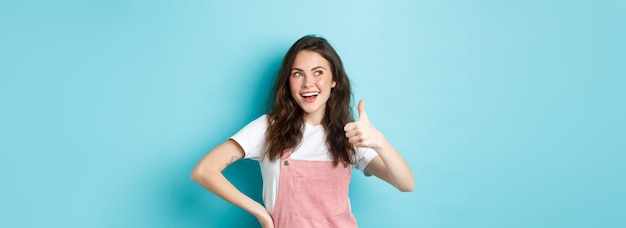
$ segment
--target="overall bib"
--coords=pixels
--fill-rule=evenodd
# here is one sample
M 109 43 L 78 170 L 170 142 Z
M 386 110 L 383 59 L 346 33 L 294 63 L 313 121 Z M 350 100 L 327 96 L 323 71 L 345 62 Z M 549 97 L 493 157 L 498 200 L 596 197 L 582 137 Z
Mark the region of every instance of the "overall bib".
M 279 187 L 274 211 L 272 215 L 275 228 L 346 228 L 357 227 L 356 220 L 350 209 L 348 194 L 348 190 L 351 177 L 351 165 L 341 163 L 334 167 L 331 161 L 318 161 L 296 160 L 290 158 L 291 151 L 283 153 L 281 157 Z

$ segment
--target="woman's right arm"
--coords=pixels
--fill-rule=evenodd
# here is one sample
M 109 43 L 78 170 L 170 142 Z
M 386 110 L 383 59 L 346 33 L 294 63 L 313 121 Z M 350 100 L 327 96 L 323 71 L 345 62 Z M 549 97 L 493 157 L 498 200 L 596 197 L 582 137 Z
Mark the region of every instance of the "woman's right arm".
M 271 216 L 264 206 L 249 197 L 241 192 L 229 181 L 225 177 L 222 172 L 226 167 L 243 157 L 245 153 L 238 143 L 233 140 L 228 140 L 215 148 L 199 161 L 191 173 L 191 178 L 200 185 L 211 192 L 225 200 L 247 211 L 256 217 L 264 228 L 269 227 L 273 227 L 273 222 Z

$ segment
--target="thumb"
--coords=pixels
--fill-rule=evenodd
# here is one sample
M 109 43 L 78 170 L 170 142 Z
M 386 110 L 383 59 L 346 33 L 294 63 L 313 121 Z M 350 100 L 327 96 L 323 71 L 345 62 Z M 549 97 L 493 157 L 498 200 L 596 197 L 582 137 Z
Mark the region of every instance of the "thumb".
M 367 120 L 368 118 L 365 110 L 364 103 L 364 99 L 362 99 L 359 101 L 358 108 L 359 120 Z

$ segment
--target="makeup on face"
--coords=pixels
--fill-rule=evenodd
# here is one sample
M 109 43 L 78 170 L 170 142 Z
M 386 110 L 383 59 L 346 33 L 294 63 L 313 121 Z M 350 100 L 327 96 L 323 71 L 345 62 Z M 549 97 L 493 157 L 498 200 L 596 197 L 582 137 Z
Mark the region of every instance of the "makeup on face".
M 305 114 L 310 114 L 319 115 L 324 113 L 326 103 L 330 95 L 331 88 L 333 88 L 336 84 L 333 80 L 332 73 L 329 62 L 318 53 L 313 51 L 304 50 L 299 52 L 294 60 L 289 79 L 290 88 L 292 96 L 299 106 L 304 110 Z

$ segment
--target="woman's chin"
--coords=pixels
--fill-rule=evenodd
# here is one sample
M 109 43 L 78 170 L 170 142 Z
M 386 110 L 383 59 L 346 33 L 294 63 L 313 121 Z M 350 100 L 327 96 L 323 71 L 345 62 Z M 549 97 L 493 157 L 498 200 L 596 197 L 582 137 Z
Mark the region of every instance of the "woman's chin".
M 323 108 L 310 105 L 303 105 L 305 106 L 300 106 L 303 111 L 304 114 L 307 115 L 315 115 L 317 113 L 323 113 Z

